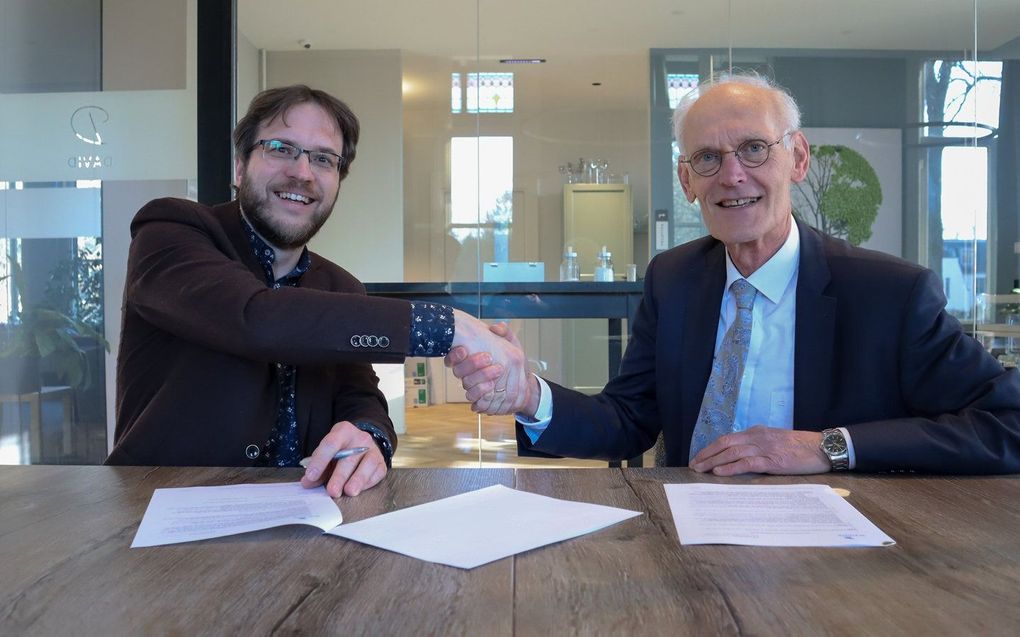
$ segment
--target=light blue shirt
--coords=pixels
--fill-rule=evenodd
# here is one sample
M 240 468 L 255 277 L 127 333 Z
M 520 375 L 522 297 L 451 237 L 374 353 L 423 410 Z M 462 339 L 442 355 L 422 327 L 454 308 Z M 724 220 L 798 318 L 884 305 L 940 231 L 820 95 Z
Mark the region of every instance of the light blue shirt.
M 759 291 L 753 306 L 751 338 L 734 414 L 734 431 L 743 431 L 758 424 L 779 428 L 793 429 L 793 379 L 795 338 L 796 290 L 800 248 L 799 235 L 795 224 L 791 224 L 791 232 L 776 254 L 746 279 Z M 736 317 L 736 304 L 730 289 L 731 284 L 742 276 L 733 264 L 727 251 L 726 260 L 726 282 L 722 299 L 715 348 L 717 354 L 725 334 Z
M 755 425 L 792 429 L 794 408 L 794 369 L 796 297 L 800 250 L 799 234 L 795 222 L 786 240 L 777 253 L 746 279 L 759 291 L 752 312 L 752 330 L 748 353 L 735 409 L 734 431 L 743 431 Z M 715 348 L 717 352 L 729 327 L 736 317 L 736 304 L 730 289 L 731 284 L 742 276 L 733 264 L 727 251 L 726 260 L 726 282 L 722 299 Z M 536 442 L 551 420 L 553 407 L 550 389 L 543 379 L 537 376 L 541 391 L 540 401 L 534 420 L 518 413 L 517 418 L 532 441 Z M 856 464 L 849 432 L 841 428 L 848 442 L 851 469 Z

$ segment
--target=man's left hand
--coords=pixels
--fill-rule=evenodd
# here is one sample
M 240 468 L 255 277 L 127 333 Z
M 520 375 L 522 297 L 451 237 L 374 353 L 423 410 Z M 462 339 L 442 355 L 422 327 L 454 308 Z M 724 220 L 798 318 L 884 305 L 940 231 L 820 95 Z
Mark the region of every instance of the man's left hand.
M 830 472 L 831 466 L 830 461 L 820 449 L 821 432 L 791 430 L 767 427 L 759 425 L 745 431 L 723 435 L 704 448 L 690 463 L 690 468 L 701 473 L 710 472 L 718 476 L 729 476 L 746 473 L 789 474 L 809 474 Z
M 349 496 L 355 496 L 364 490 L 378 484 L 386 474 L 387 469 L 384 457 L 370 434 L 354 426 L 351 422 L 343 421 L 334 425 L 330 432 L 325 436 L 311 455 L 304 475 L 301 479 L 302 486 L 306 488 L 314 488 L 326 482 L 326 491 L 332 497 L 337 498 L 342 493 Z M 365 446 L 369 450 L 361 454 L 334 461 L 333 456 L 338 450 Z

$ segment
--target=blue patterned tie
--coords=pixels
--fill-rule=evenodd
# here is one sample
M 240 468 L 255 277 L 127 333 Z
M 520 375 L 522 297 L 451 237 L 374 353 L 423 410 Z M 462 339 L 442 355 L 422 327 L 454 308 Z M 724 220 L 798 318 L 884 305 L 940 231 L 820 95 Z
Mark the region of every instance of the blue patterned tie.
M 693 458 L 705 447 L 717 438 L 733 430 L 735 406 L 748 352 L 752 325 L 752 310 L 757 291 L 746 279 L 738 279 L 732 283 L 730 289 L 735 298 L 737 309 L 736 318 L 725 334 L 719 350 L 713 361 L 711 373 L 706 389 L 691 443 L 689 458 Z

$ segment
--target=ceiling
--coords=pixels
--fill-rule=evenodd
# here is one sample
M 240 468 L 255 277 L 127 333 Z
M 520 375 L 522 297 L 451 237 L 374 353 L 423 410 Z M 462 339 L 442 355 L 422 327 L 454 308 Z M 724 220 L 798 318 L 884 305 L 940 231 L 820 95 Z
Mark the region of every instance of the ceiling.
M 315 49 L 399 49 L 465 61 L 506 57 L 607 56 L 643 52 L 655 48 L 791 48 L 964 51 L 973 47 L 976 3 L 978 49 L 988 52 L 1020 38 L 1020 0 L 732 0 L 725 2 L 682 0 L 503 0 L 360 0 L 238 0 L 238 30 L 258 48 L 270 50 L 300 50 L 304 39 Z

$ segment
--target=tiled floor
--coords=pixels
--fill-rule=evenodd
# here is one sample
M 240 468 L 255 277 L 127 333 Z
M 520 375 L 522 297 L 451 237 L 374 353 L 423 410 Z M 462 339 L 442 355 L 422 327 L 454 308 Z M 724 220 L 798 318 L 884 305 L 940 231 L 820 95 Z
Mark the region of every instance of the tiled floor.
M 393 461 L 395 467 L 591 467 L 605 468 L 608 464 L 603 461 L 517 457 L 513 417 L 482 417 L 481 422 L 481 435 L 479 435 L 479 419 L 466 404 L 445 404 L 406 410 L 406 433 L 399 436 L 398 449 Z M 650 454 L 645 455 L 645 466 L 652 466 Z

